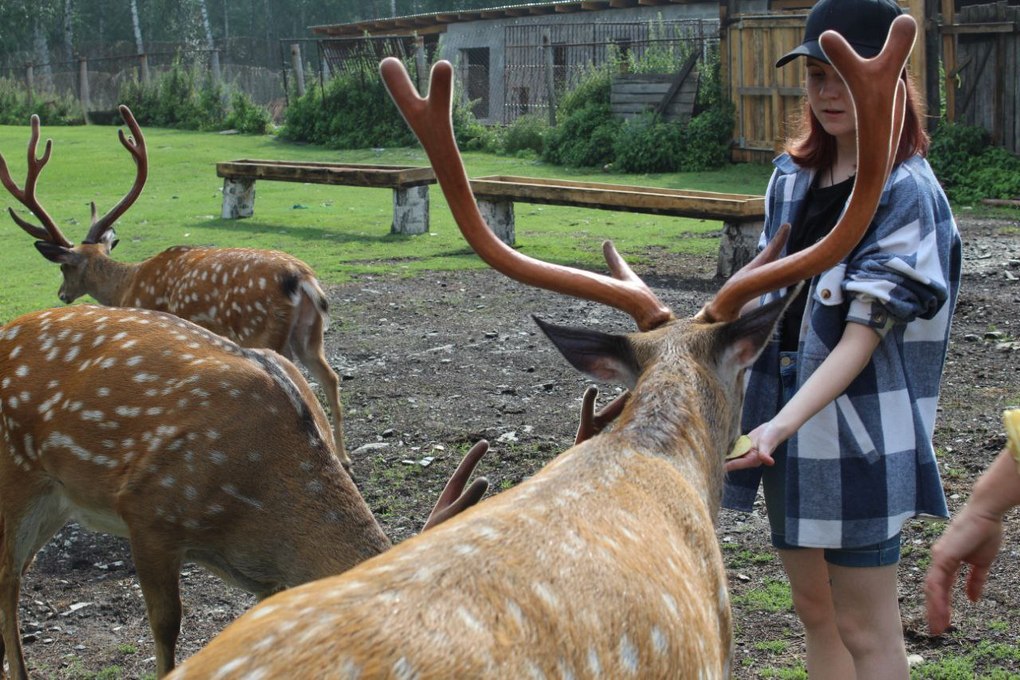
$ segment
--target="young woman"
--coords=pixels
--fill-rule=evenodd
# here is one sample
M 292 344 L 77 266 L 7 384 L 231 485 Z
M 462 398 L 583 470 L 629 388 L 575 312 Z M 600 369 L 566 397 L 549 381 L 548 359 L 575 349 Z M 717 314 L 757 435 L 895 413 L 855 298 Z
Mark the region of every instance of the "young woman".
M 946 198 L 924 157 L 928 144 L 914 91 L 908 79 L 906 118 L 894 165 L 872 224 L 857 248 L 841 263 L 811 281 L 792 304 L 776 337 L 750 372 L 742 422 L 754 445 L 747 455 L 729 463 L 724 506 L 749 512 L 761 482 L 773 538 L 791 585 L 795 609 L 805 628 L 809 677 L 907 680 L 909 674 L 897 598 L 897 570 L 902 522 L 914 516 L 948 514 L 931 441 L 939 386 L 960 279 L 961 247 L 959 235 Z M 804 43 L 778 61 L 777 67 L 799 58 L 806 59 L 806 100 L 803 131 L 777 159 L 767 192 L 767 215 L 762 247 L 785 221 L 793 225 L 788 252 L 811 246 L 831 229 L 845 205 L 855 180 L 857 149 L 855 114 L 847 88 L 817 43 L 822 31 L 839 31 L 862 57 L 879 53 L 893 21 L 902 11 L 893 0 L 820 0 L 808 15 Z

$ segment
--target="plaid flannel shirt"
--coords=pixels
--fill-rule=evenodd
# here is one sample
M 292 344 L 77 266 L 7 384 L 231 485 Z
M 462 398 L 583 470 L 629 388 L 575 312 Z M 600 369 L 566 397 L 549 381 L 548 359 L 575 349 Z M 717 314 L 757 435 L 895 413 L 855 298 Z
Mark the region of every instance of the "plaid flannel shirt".
M 874 221 L 858 246 L 840 264 L 812 279 L 800 333 L 796 386 L 801 387 L 837 344 L 848 321 L 871 327 L 883 337 L 868 364 L 841 395 L 811 418 L 788 441 L 785 539 L 792 544 L 806 547 L 849 548 L 875 544 L 897 535 L 906 519 L 920 515 L 949 516 L 932 445 L 937 400 L 961 274 L 961 240 L 948 202 L 927 161 L 917 155 L 895 167 L 883 191 Z M 803 207 L 814 172 L 799 168 L 786 153 L 777 158 L 766 196 L 766 219 L 761 248 L 782 223 L 791 222 Z M 741 427 L 747 432 L 776 415 L 780 398 L 778 341 L 772 341 L 749 372 Z M 728 473 L 722 505 L 750 512 L 763 471 L 759 468 Z M 762 304 L 786 292 L 779 291 L 763 296 Z

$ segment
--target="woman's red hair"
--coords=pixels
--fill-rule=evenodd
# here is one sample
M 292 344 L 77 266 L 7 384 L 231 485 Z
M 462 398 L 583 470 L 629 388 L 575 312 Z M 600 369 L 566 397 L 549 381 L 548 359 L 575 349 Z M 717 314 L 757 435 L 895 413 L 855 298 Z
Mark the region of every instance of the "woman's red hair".
M 786 151 L 799 166 L 812 169 L 822 169 L 831 166 L 836 160 L 836 139 L 827 133 L 813 113 L 805 96 L 798 134 L 787 141 Z M 922 120 L 922 114 L 919 108 L 917 91 L 911 78 L 904 72 L 902 77 L 906 84 L 906 104 L 903 128 L 895 159 L 897 165 L 913 155 L 926 155 L 929 147 L 929 139 Z

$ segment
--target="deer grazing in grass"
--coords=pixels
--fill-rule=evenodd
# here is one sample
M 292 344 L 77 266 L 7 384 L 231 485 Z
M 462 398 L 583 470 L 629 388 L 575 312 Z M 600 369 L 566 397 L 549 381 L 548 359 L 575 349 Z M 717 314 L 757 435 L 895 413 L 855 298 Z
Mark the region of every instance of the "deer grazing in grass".
M 264 598 L 282 589 L 340 573 L 389 548 L 390 543 L 334 451 L 328 419 L 299 370 L 283 356 L 269 350 L 249 349 L 173 315 L 145 310 L 82 305 L 27 314 L 0 328 L 0 629 L 11 678 L 27 678 L 19 630 L 18 606 L 21 577 L 42 545 L 72 517 L 89 527 L 128 538 L 156 646 L 157 673 L 162 676 L 171 671 L 182 616 L 178 576 L 183 561 L 199 562 L 231 584 Z M 482 441 L 469 452 L 433 510 L 427 529 L 477 501 L 487 486 L 480 478 L 465 490 L 466 479 L 487 446 Z
M 693 319 L 677 319 L 607 243 L 604 252 L 613 277 L 540 262 L 509 249 L 488 230 L 474 202 L 450 125 L 452 66 L 441 61 L 433 69 L 428 99 L 419 98 L 399 61 L 385 59 L 380 70 L 396 103 L 424 146 L 460 228 L 477 253 L 494 268 L 522 282 L 614 306 L 633 316 L 641 332 L 618 336 L 540 324 L 543 330 L 574 365 L 602 380 L 620 380 L 631 392 L 613 427 L 587 439 L 594 421 L 585 412 L 577 443 L 532 478 L 485 501 L 434 530 L 404 542 L 344 574 L 277 594 L 242 616 L 175 672 L 175 680 L 290 677 L 371 678 L 717 678 L 729 675 L 731 624 L 725 572 L 714 530 L 724 459 L 738 437 L 744 372 L 770 338 L 789 297 L 740 315 L 741 307 L 762 293 L 793 285 L 836 264 L 858 242 L 874 215 L 898 140 L 905 92 L 899 78 L 916 30 L 910 18 L 896 21 L 884 52 L 874 60 L 861 60 L 837 34 L 823 35 L 824 47 L 854 92 L 860 140 L 859 176 L 847 211 L 831 234 L 810 249 L 776 260 L 784 244 L 774 242 L 729 281 Z
M 283 252 L 241 248 L 173 247 L 139 263 L 122 263 L 109 257 L 118 242 L 113 225 L 140 196 L 148 176 L 148 157 L 143 133 L 127 106 L 120 106 L 120 112 L 132 135 L 118 131 L 120 141 L 136 163 L 136 178 L 129 192 L 105 215 L 97 218 L 96 205 L 92 203 L 92 224 L 82 244 L 73 246 L 35 196 L 38 179 L 51 154 L 52 140 L 47 140 L 43 156 L 36 156 L 41 127 L 37 116 L 32 116 L 25 188 L 19 188 L 0 154 L 0 183 L 37 218 L 41 226 L 30 223 L 8 207 L 12 219 L 36 240 L 35 246 L 46 259 L 60 264 L 63 278 L 58 297 L 67 304 L 87 294 L 102 305 L 143 308 L 176 314 L 247 347 L 270 348 L 305 366 L 324 391 L 331 411 L 337 452 L 346 468 L 351 464 L 344 442 L 339 377 L 326 360 L 323 335 L 328 323 L 328 302 L 312 269 L 302 261 Z

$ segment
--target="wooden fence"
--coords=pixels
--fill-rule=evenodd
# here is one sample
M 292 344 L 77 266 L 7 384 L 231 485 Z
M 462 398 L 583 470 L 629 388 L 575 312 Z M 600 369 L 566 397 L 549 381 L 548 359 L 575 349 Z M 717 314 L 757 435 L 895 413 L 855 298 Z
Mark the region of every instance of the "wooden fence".
M 720 47 L 723 82 L 728 84 L 729 94 L 736 107 L 736 125 L 732 159 L 738 162 L 769 162 L 782 147 L 784 140 L 800 121 L 804 76 L 804 59 L 798 59 L 777 70 L 774 63 L 783 55 L 801 43 L 808 11 L 795 11 L 757 15 L 747 14 L 733 16 L 723 32 Z M 920 34 L 908 66 L 918 87 L 921 100 L 925 101 L 926 52 L 923 38 Z M 911 0 L 903 5 L 917 20 L 920 27 L 925 26 L 923 11 L 924 0 Z
M 951 24 L 943 27 L 943 33 L 951 38 L 949 54 L 955 53 L 955 62 L 947 54 L 945 69 L 950 84 L 955 91 L 953 97 L 946 100 L 954 102 L 953 110 L 947 113 L 958 122 L 981 127 L 991 133 L 992 143 L 1020 154 L 1020 31 L 1020 6 L 998 3 L 963 7 Z

